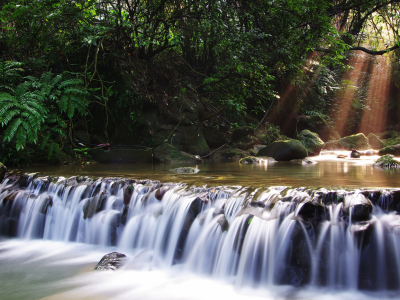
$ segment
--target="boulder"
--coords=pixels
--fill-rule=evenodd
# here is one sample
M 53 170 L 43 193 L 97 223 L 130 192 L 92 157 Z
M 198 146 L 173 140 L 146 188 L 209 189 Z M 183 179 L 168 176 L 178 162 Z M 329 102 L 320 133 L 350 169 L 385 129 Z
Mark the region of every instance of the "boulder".
M 400 156 L 400 144 L 395 145 L 389 146 L 383 148 L 379 150 L 379 155 L 383 155 L 390 154 L 396 156 Z
M 362 133 L 352 135 L 342 138 L 339 140 L 344 149 L 352 150 L 353 149 L 361 150 L 365 150 L 370 148 L 367 137 Z
M 395 169 L 400 167 L 400 163 L 396 160 L 394 160 L 393 155 L 387 154 L 379 158 L 373 165 L 375 167 L 379 167 L 387 169 Z
M 309 130 L 309 131 L 317 133 L 320 138 L 325 141 L 329 140 L 329 139 L 334 133 L 334 132 L 326 121 L 319 116 L 317 115 L 309 116 L 303 115 L 301 115 L 297 117 L 297 132 L 300 132 L 304 130 Z
M 378 136 L 372 133 L 371 133 L 366 137 L 368 138 L 368 142 L 372 149 L 380 149 L 384 147 L 384 143 L 382 142 Z
M 0 182 L 2 182 L 5 176 L 7 169 L 7 167 L 1 163 L 0 164 Z
M 219 130 L 207 128 L 206 127 L 203 131 L 203 134 L 206 141 L 207 145 L 212 148 L 217 148 L 221 146 L 227 142 L 227 140 L 222 132 Z
M 371 201 L 362 194 L 360 193 L 358 194 L 349 194 L 344 197 L 344 205 L 343 210 L 345 214 L 350 216 L 351 213 L 352 222 L 353 221 L 366 221 L 370 219 L 371 217 L 370 216 L 372 212 L 373 208 Z
M 360 133 L 359 134 L 351 135 L 337 140 L 333 140 L 329 141 L 324 144 L 323 149 L 328 150 L 344 150 L 342 149 L 351 150 L 355 149 L 358 150 L 365 150 L 370 148 L 370 144 L 369 146 L 368 141 L 364 134 Z
M 102 258 L 99 262 L 94 269 L 97 270 L 103 271 L 108 270 L 116 270 L 122 266 L 126 258 L 126 255 L 121 253 L 116 252 L 112 252 L 102 257 Z
M 274 142 L 266 147 L 261 149 L 257 154 L 257 157 L 261 156 L 265 156 L 272 157 L 278 161 L 289 161 L 293 159 L 301 159 L 306 158 L 308 154 L 306 149 L 300 141 L 296 140 L 287 140 L 285 141 L 280 141 Z
M 306 130 L 301 131 L 297 138 L 303 145 L 307 150 L 309 156 L 314 156 L 319 155 L 321 150 L 324 145 L 324 142 L 320 139 L 318 134 L 310 131 L 306 129 Z
M 164 144 L 158 147 L 153 151 L 154 159 L 157 161 L 164 163 L 194 163 L 192 164 L 200 163 L 202 162 L 200 158 L 194 155 L 193 155 L 180 151 L 171 145 L 166 143 L 164 143 Z

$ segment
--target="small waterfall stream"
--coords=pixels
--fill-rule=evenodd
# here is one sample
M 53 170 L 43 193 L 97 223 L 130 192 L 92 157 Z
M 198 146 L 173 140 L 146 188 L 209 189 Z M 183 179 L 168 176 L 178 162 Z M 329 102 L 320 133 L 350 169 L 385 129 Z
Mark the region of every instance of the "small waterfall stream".
M 236 186 L 214 187 L 198 187 L 152 181 L 117 178 L 100 178 L 95 180 L 88 177 L 45 177 L 10 172 L 0 187 L 0 234 L 8 237 L 82 243 L 114 247 L 120 252 L 136 250 L 147 255 L 152 266 L 166 268 L 179 265 L 186 271 L 226 281 L 239 288 L 260 288 L 281 285 L 320 287 L 332 289 L 393 291 L 400 290 L 400 190 L 336 190 L 277 187 L 258 189 Z

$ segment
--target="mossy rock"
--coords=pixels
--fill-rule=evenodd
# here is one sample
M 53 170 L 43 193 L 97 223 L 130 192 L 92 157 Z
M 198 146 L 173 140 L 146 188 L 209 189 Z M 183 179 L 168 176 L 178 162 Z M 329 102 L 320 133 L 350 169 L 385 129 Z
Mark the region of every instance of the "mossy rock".
M 378 159 L 372 166 L 379 167 L 386 169 L 396 169 L 400 167 L 400 163 L 396 160 L 393 157 L 393 155 L 387 154 Z
M 368 142 L 372 149 L 380 149 L 384 147 L 384 144 L 378 136 L 372 133 L 371 133 L 366 137 L 368 138 Z
M 378 154 L 380 155 L 384 155 L 389 154 L 396 156 L 400 156 L 400 144 L 396 145 L 390 146 L 388 146 L 381 149 L 380 149 Z
M 181 168 L 170 169 L 169 171 L 174 173 L 181 174 L 195 174 L 199 172 L 200 170 L 198 168 L 188 167 L 179 167 Z
M 293 159 L 302 159 L 308 156 L 307 150 L 300 141 L 296 140 L 288 140 L 284 141 L 280 141 L 274 142 L 266 147 L 261 149 L 257 154 L 257 157 L 261 156 L 265 156 L 272 157 L 278 161 L 289 161 Z
M 317 133 L 311 132 L 311 131 L 306 129 L 306 130 L 301 131 L 297 138 L 303 145 L 307 150 L 309 156 L 314 156 L 319 155 L 321 150 L 324 145 L 324 143 Z
M 194 155 L 193 155 L 180 151 L 174 147 L 169 144 L 164 143 L 164 144 L 156 148 L 153 153 L 154 157 L 155 160 L 164 163 L 200 163 L 203 161 L 202 160 Z
M 355 149 L 358 150 L 362 150 L 369 149 L 370 145 L 368 144 L 368 140 L 363 133 L 359 133 L 359 134 L 352 135 L 336 140 L 329 141 L 324 144 L 323 149 L 330 150 L 344 150 L 342 149 L 351 150 Z
M 344 137 L 339 140 L 345 149 L 352 150 L 352 149 L 363 150 L 368 149 L 371 147 L 369 146 L 367 137 L 362 133 L 358 133 L 358 134 L 351 135 L 346 137 Z
M 256 157 L 252 156 L 248 156 L 248 157 L 243 158 L 239 160 L 239 163 L 242 164 L 250 164 L 259 163 L 260 159 Z

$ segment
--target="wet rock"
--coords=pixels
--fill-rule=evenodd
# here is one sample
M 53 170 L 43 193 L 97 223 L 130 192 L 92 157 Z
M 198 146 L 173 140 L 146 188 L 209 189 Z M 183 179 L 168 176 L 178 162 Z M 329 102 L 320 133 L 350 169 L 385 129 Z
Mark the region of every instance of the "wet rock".
M 289 161 L 293 159 L 302 159 L 307 157 L 307 151 L 300 141 L 296 140 L 289 140 L 283 141 L 274 142 L 266 147 L 262 149 L 257 153 L 257 157 L 261 156 L 265 156 L 272 157 L 278 161 Z
M 317 133 L 312 132 L 308 130 L 304 130 L 300 132 L 300 133 L 297 137 L 297 138 L 303 145 L 307 150 L 309 156 L 315 156 L 319 155 L 321 150 L 324 145 L 324 143 Z
M 39 210 L 40 213 L 46 215 L 49 207 L 52 207 L 53 203 L 51 196 L 44 194 L 43 195 L 42 199 L 39 204 L 40 205 Z
M 325 219 L 325 207 L 317 204 L 313 202 L 310 201 L 299 205 L 302 205 L 298 213 L 299 216 L 304 220 L 312 222 L 313 224 L 317 224 L 324 219 Z
M 365 247 L 369 245 L 373 234 L 375 229 L 375 222 L 369 221 L 363 221 L 351 225 L 350 230 L 350 231 L 353 235 L 359 247 Z
M 242 164 L 252 164 L 259 163 L 260 161 L 260 159 L 256 157 L 252 156 L 248 156 L 248 157 L 243 158 L 239 160 L 239 163 Z
M 358 222 L 361 221 L 366 221 L 370 219 L 373 208 L 371 201 L 362 194 L 358 193 L 356 194 L 349 194 L 344 197 L 344 205 L 343 209 L 344 213 L 350 217 L 350 213 L 352 221 Z
M 163 186 L 158 189 L 157 189 L 155 193 L 155 197 L 156 199 L 161 201 L 165 193 L 169 190 L 169 186 Z
M 361 154 L 361 153 L 354 149 L 351 151 L 350 157 L 353 158 L 360 158 Z
M 258 207 L 265 208 L 266 206 L 264 202 L 260 201 L 256 201 L 254 202 L 250 202 L 250 206 L 254 207 Z
M 195 174 L 199 172 L 200 170 L 196 167 L 179 167 L 181 168 L 170 169 L 169 171 L 174 173 L 181 174 Z
M 116 270 L 121 267 L 126 259 L 126 255 L 121 253 L 116 252 L 112 252 L 104 256 L 103 257 L 99 262 L 94 269 L 97 270 L 103 271 L 112 270 Z
M 132 185 L 128 185 L 123 188 L 123 201 L 124 205 L 129 205 L 131 200 L 132 195 L 134 190 L 134 186 Z
M 94 214 L 102 210 L 104 205 L 104 201 L 106 200 L 106 193 L 104 189 L 100 194 L 94 197 L 87 199 L 84 205 L 83 206 L 83 213 L 84 213 L 83 217 L 84 219 L 93 217 Z
M 229 224 L 224 215 L 221 215 L 218 220 L 219 221 L 217 221 L 220 226 L 222 231 L 227 231 L 229 227 Z
M 203 162 L 201 160 L 201 159 L 194 155 L 193 155 L 180 151 L 174 147 L 169 144 L 165 143 L 164 144 L 156 148 L 153 153 L 154 155 L 154 159 L 157 161 L 164 163 L 194 163 L 194 164 Z

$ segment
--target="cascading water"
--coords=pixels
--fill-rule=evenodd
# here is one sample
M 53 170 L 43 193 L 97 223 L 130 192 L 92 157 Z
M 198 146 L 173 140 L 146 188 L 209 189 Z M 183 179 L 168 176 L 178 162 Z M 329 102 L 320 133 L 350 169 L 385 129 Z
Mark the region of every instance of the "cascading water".
M 262 190 L 236 186 L 212 188 L 189 187 L 182 184 L 165 184 L 157 182 L 115 178 L 108 178 L 93 180 L 89 178 L 50 178 L 10 173 L 0 186 L 0 231 L 2 235 L 21 238 L 83 243 L 115 247 L 121 252 L 135 250 L 147 255 L 152 266 L 158 268 L 180 265 L 184 270 L 227 281 L 238 287 L 252 287 L 261 288 L 279 285 L 303 286 L 386 291 L 400 289 L 400 192 L 396 190 L 380 190 L 329 191 L 324 189 L 314 190 L 302 188 L 272 187 Z

